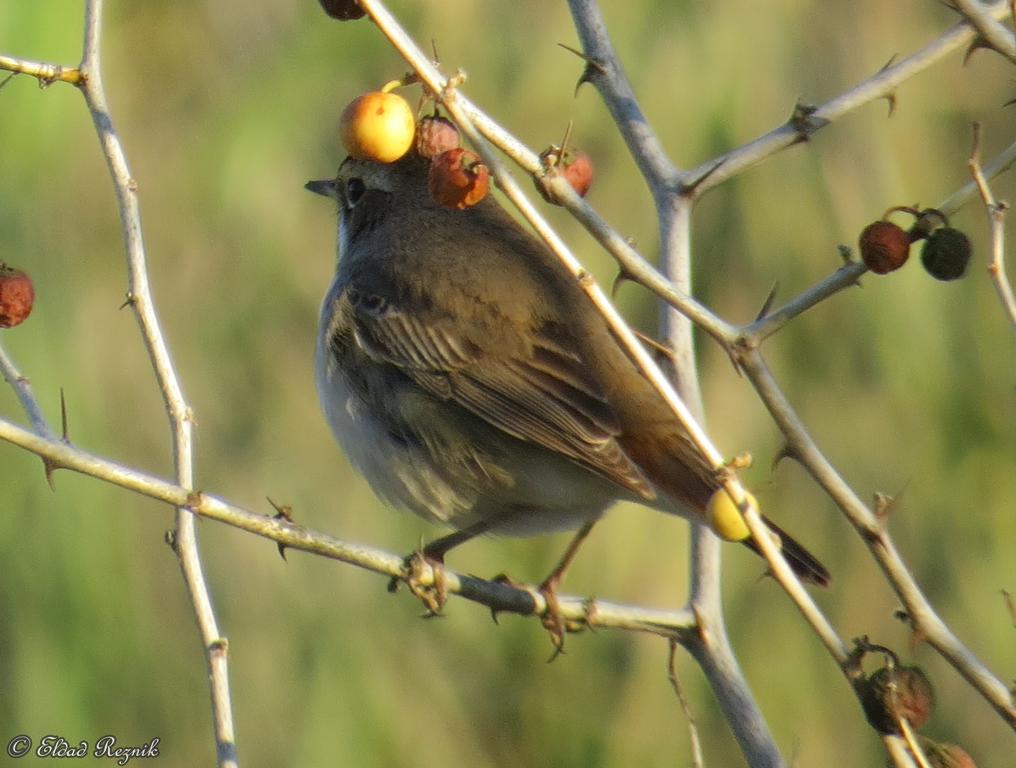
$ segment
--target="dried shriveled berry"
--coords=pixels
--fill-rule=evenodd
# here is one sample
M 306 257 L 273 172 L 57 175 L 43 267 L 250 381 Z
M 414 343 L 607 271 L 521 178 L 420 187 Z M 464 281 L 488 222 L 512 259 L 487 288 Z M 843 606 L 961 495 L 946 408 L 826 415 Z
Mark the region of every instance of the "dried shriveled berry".
M 594 169 L 590 158 L 585 152 L 575 149 L 567 152 L 561 162 L 560 167 L 562 173 L 579 196 L 584 197 L 590 188 L 594 178 Z
M 458 128 L 449 120 L 439 115 L 421 118 L 416 130 L 415 144 L 417 153 L 423 157 L 431 159 L 447 151 L 458 147 L 460 139 Z
M 363 17 L 365 13 L 356 0 L 319 0 L 322 7 L 328 16 L 340 20 L 353 20 Z
M 569 149 L 562 155 L 560 148 L 554 146 L 541 153 L 541 159 L 545 167 L 556 171 L 566 179 L 579 196 L 584 197 L 588 192 L 594 179 L 594 168 L 590 157 L 580 149 Z M 559 204 L 540 179 L 536 179 L 536 188 L 547 202 L 554 204 Z
M 926 271 L 938 280 L 949 281 L 957 279 L 963 276 L 970 261 L 972 250 L 970 242 L 966 235 L 959 230 L 951 227 L 943 227 L 931 233 L 922 248 L 921 260 Z
M 909 256 L 910 239 L 908 234 L 899 226 L 889 221 L 879 220 L 868 225 L 859 235 L 859 249 L 863 263 L 874 273 L 884 274 L 897 270 L 905 264 Z
M 919 729 L 926 723 L 935 706 L 935 695 L 931 683 L 921 669 L 915 666 L 901 666 L 892 668 L 885 667 L 876 671 L 864 681 L 861 702 L 869 723 L 881 733 L 900 734 L 898 722 L 899 718 L 905 718 L 914 729 Z
M 31 313 L 34 300 L 34 288 L 30 277 L 23 271 L 9 267 L 5 264 L 0 263 L 0 328 L 10 328 L 18 325 L 24 321 Z
M 445 207 L 461 210 L 472 206 L 481 201 L 487 193 L 489 185 L 489 171 L 476 154 L 463 148 L 453 148 L 433 158 L 428 174 L 428 189 L 434 201 Z

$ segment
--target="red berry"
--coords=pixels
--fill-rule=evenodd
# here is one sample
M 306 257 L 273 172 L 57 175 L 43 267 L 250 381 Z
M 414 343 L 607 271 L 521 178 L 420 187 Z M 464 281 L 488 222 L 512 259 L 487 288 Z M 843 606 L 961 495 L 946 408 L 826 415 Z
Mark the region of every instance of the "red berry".
M 579 196 L 584 197 L 591 186 L 594 174 L 594 170 L 590 157 L 584 152 L 578 149 L 567 152 L 561 164 L 561 172 Z
M 548 174 L 555 172 L 563 176 L 569 183 L 579 196 L 585 196 L 592 184 L 594 170 L 590 157 L 584 152 L 577 149 L 568 149 L 563 156 L 559 147 L 553 146 L 539 155 Z M 536 177 L 535 181 L 536 187 L 544 199 L 551 204 L 561 204 L 549 190 L 545 178 Z
M 415 146 L 418 154 L 425 158 L 432 159 L 444 152 L 458 147 L 460 138 L 458 130 L 452 122 L 445 118 L 439 116 L 423 117 L 416 128 Z
M 489 185 L 489 171 L 476 154 L 463 148 L 454 148 L 444 152 L 432 160 L 428 176 L 428 188 L 433 199 L 439 204 L 446 207 L 461 210 L 472 206 L 481 201 L 487 193 Z
M 353 20 L 363 17 L 365 13 L 356 0 L 319 0 L 322 7 L 328 16 L 340 20 Z
M 915 666 L 899 666 L 891 669 L 887 667 L 877 670 L 865 680 L 861 703 L 871 725 L 881 733 L 899 733 L 898 719 L 905 718 L 914 729 L 919 729 L 926 723 L 935 706 L 935 694 L 930 682 L 921 669 Z
M 883 220 L 879 220 L 867 225 L 859 237 L 859 248 L 862 260 L 869 269 L 878 274 L 885 274 L 900 268 L 909 258 L 910 237 L 904 230 L 894 223 Z
M 21 270 L 11 268 L 4 264 L 0 264 L 0 328 L 9 328 L 19 325 L 31 314 L 34 298 L 34 288 L 30 277 Z

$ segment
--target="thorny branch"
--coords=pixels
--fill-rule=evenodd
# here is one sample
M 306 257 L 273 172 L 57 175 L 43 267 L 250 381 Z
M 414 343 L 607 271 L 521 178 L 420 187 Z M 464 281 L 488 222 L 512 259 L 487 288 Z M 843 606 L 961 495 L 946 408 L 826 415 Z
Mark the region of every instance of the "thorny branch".
M 63 82 L 75 85 L 81 85 L 84 78 L 83 74 L 79 68 L 65 67 L 58 65 L 21 59 L 0 54 L 0 69 L 17 74 L 25 74 L 37 78 L 43 88 L 55 82 Z
M 970 23 L 977 31 L 979 37 L 976 43 L 993 49 L 1016 65 L 1016 36 L 1013 31 L 999 22 L 986 6 L 977 0 L 952 0 L 954 6 Z
M 103 0 L 87 0 L 85 7 L 83 53 L 79 68 L 69 68 L 0 56 L 0 68 L 37 77 L 44 86 L 57 81 L 73 84 L 80 89 L 94 124 L 115 192 L 121 221 L 128 275 L 128 302 L 134 311 L 169 418 L 176 478 L 180 486 L 188 489 L 193 483 L 192 414 L 185 400 L 156 312 L 148 280 L 147 264 L 138 196 L 138 184 L 131 174 L 123 148 L 109 112 L 102 78 L 101 47 Z M 192 513 L 180 505 L 177 515 L 174 546 L 201 634 L 209 675 L 218 764 L 227 768 L 238 765 L 228 678 L 228 643 L 219 631 L 199 555 Z M 51 437 L 39 410 L 33 409 L 27 388 L 23 385 L 16 386 L 39 436 Z
M 807 121 L 795 120 L 793 116 L 783 125 L 735 149 L 688 170 L 685 175 L 691 180 L 702 179 L 694 190 L 698 196 L 781 150 L 807 138 L 858 107 L 878 99 L 890 97 L 899 85 L 951 53 L 968 45 L 978 36 L 968 22 L 961 22 L 921 49 L 900 61 L 885 67 L 870 78 L 819 106 L 807 109 Z M 993 19 L 1004 18 L 1010 11 L 1007 1 L 1003 0 L 983 7 L 985 15 Z
M 596 88 L 609 110 L 652 194 L 657 213 L 660 245 L 659 274 L 668 290 L 691 296 L 691 217 L 694 200 L 680 182 L 679 170 L 671 163 L 645 117 L 610 38 L 598 4 L 573 0 L 568 4 L 588 63 L 580 82 L 589 82 Z M 727 632 L 723 606 L 721 572 L 722 543 L 706 525 L 692 522 L 689 565 L 690 583 L 687 604 L 697 619 L 699 631 L 685 642 L 683 647 L 697 659 L 742 750 L 753 765 L 782 765 L 782 757 L 749 685 L 741 671 Z M 672 365 L 681 394 L 699 420 L 704 416 L 691 322 L 668 305 L 663 305 L 660 320 L 661 336 L 672 350 Z M 696 312 L 721 338 L 727 329 L 710 312 Z
M 1016 703 L 1007 687 L 966 648 L 938 615 L 912 576 L 890 537 L 883 521 L 861 501 L 821 451 L 779 387 L 758 349 L 745 349 L 738 352 L 738 361 L 787 441 L 794 456 L 808 471 L 849 519 L 883 571 L 887 580 L 906 607 L 908 618 L 915 630 L 951 664 L 991 705 L 1009 726 L 1016 729 Z
M 282 516 L 268 516 L 244 509 L 216 496 L 185 487 L 91 454 L 65 442 L 39 435 L 0 418 L 0 439 L 21 447 L 46 459 L 58 468 L 78 472 L 186 510 L 191 514 L 217 521 L 271 540 L 285 547 L 341 561 L 390 577 L 401 578 L 405 573 L 405 557 L 364 545 L 340 540 L 327 534 L 306 528 Z M 667 611 L 559 595 L 563 618 L 589 627 L 623 629 L 653 633 L 680 640 L 694 628 L 694 618 L 689 611 Z M 496 613 L 503 612 L 541 616 L 547 612 L 546 600 L 535 585 L 512 586 L 497 580 L 486 580 L 445 569 L 447 591 L 486 606 Z M 433 585 L 433 569 L 425 563 L 418 579 L 422 586 Z

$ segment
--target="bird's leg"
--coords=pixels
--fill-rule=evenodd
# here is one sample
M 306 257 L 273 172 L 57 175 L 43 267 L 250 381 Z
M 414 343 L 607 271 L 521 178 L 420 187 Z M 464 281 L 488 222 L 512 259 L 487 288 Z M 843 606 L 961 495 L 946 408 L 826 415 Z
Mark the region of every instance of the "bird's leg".
M 570 566 L 580 547 L 591 531 L 597 520 L 593 520 L 583 525 L 574 536 L 558 563 L 539 587 L 539 592 L 544 596 L 547 606 L 542 621 L 544 627 L 549 632 L 555 650 L 550 660 L 554 659 L 563 652 L 565 632 L 571 629 L 564 620 L 557 597 L 557 590 L 563 580 L 565 573 Z
M 411 593 L 421 601 L 427 610 L 427 616 L 438 616 L 447 600 L 446 585 L 444 575 L 444 558 L 449 550 L 491 530 L 492 522 L 481 520 L 475 524 L 435 540 L 410 554 L 405 558 L 403 576 L 391 579 L 388 588 L 391 593 L 397 590 L 399 581 L 405 581 Z M 421 577 L 425 566 L 430 566 L 433 574 L 433 583 L 429 585 L 421 584 Z

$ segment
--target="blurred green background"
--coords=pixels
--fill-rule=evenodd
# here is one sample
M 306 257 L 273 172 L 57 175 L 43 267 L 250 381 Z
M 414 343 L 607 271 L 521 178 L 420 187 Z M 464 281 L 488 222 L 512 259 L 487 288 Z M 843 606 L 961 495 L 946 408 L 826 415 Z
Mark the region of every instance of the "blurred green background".
M 319 414 L 311 371 L 317 309 L 333 268 L 334 211 L 301 185 L 335 171 L 337 116 L 350 98 L 402 74 L 405 68 L 369 22 L 331 23 L 313 0 L 108 2 L 103 54 L 111 108 L 139 185 L 155 296 L 197 424 L 197 485 L 264 513 L 266 496 L 293 505 L 299 522 L 400 553 L 443 532 L 383 507 L 347 466 Z M 392 598 L 380 577 L 296 552 L 284 563 L 271 543 L 207 521 L 199 526 L 211 588 L 230 647 L 240 757 L 246 766 L 669 766 L 690 764 L 687 730 L 665 676 L 666 644 L 657 638 L 605 631 L 569 638 L 567 655 L 548 666 L 549 643 L 535 622 L 505 616 L 496 627 L 477 606 L 453 600 L 443 620 L 419 621 L 420 608 L 404 592 Z M 963 282 L 937 284 L 915 264 L 838 296 L 802 317 L 764 347 L 772 367 L 819 442 L 862 497 L 903 491 L 891 530 L 940 614 L 1003 680 L 1016 675 L 1016 634 L 998 591 L 1015 588 L 1016 345 L 985 273 L 985 216 L 975 203 L 954 219 L 975 241 L 976 262 Z M 173 519 L 167 507 L 70 473 L 58 473 L 51 492 L 36 458 L 6 444 L 0 447 L 0 736 L 60 734 L 73 743 L 111 733 L 126 745 L 157 738 L 166 765 L 208 765 L 214 761 L 204 660 L 174 556 L 162 540 Z M 0 338 L 30 380 L 54 424 L 63 387 L 75 444 L 148 471 L 170 475 L 166 419 L 131 312 L 120 309 L 126 286 L 114 199 L 87 111 L 75 89 L 19 77 L 0 90 L 0 258 L 32 272 L 39 297 L 31 321 Z M 892 204 L 934 204 L 966 181 L 971 120 L 984 121 L 988 156 L 1014 140 L 1013 67 L 983 51 L 963 67 L 959 52 L 901 87 L 896 115 L 875 102 L 705 197 L 698 209 L 694 237 L 696 294 L 730 320 L 749 320 L 775 281 L 786 298 L 835 270 L 837 249 Z M 603 4 L 611 31 L 642 105 L 678 164 L 696 165 L 781 123 L 799 98 L 818 104 L 921 46 L 955 21 L 948 8 L 933 2 L 645 2 Z M 589 200 L 648 255 L 656 253 L 653 207 L 594 90 L 573 91 L 582 63 L 554 43 L 578 44 L 563 2 L 451 2 L 392 4 L 419 42 L 435 40 L 447 69 L 468 71 L 467 93 L 535 149 L 559 140 L 569 119 L 600 171 Z M 1016 740 L 988 706 L 926 647 L 913 647 L 875 563 L 836 509 L 792 461 L 768 469 L 782 442 L 752 391 L 707 338 L 699 345 L 709 425 L 724 452 L 753 451 L 757 466 L 746 476 L 771 514 L 811 545 L 835 573 L 835 587 L 816 596 L 844 637 L 867 634 L 927 668 L 941 699 L 927 734 L 962 743 L 984 768 L 1013 766 Z M 883 751 L 831 660 L 753 556 L 730 546 L 724 575 L 732 641 L 783 751 L 797 765 L 857 768 L 884 764 Z M 569 576 L 566 591 L 657 606 L 680 606 L 686 595 L 687 529 L 682 521 L 628 506 L 615 510 L 595 532 Z M 68 64 L 79 61 L 81 1 L 0 3 L 0 52 Z M 484 539 L 453 553 L 458 570 L 539 580 L 560 552 L 565 535 L 522 541 Z M 699 722 L 709 766 L 744 764 L 700 674 L 684 654 L 678 666 Z M 603 280 L 613 278 L 612 264 L 566 215 L 551 209 L 550 217 Z M 626 285 L 618 302 L 638 326 L 651 330 L 657 309 L 645 291 Z M 0 414 L 24 422 L 10 389 L 3 387 Z M 999 197 L 1016 198 L 1012 172 L 995 182 Z

